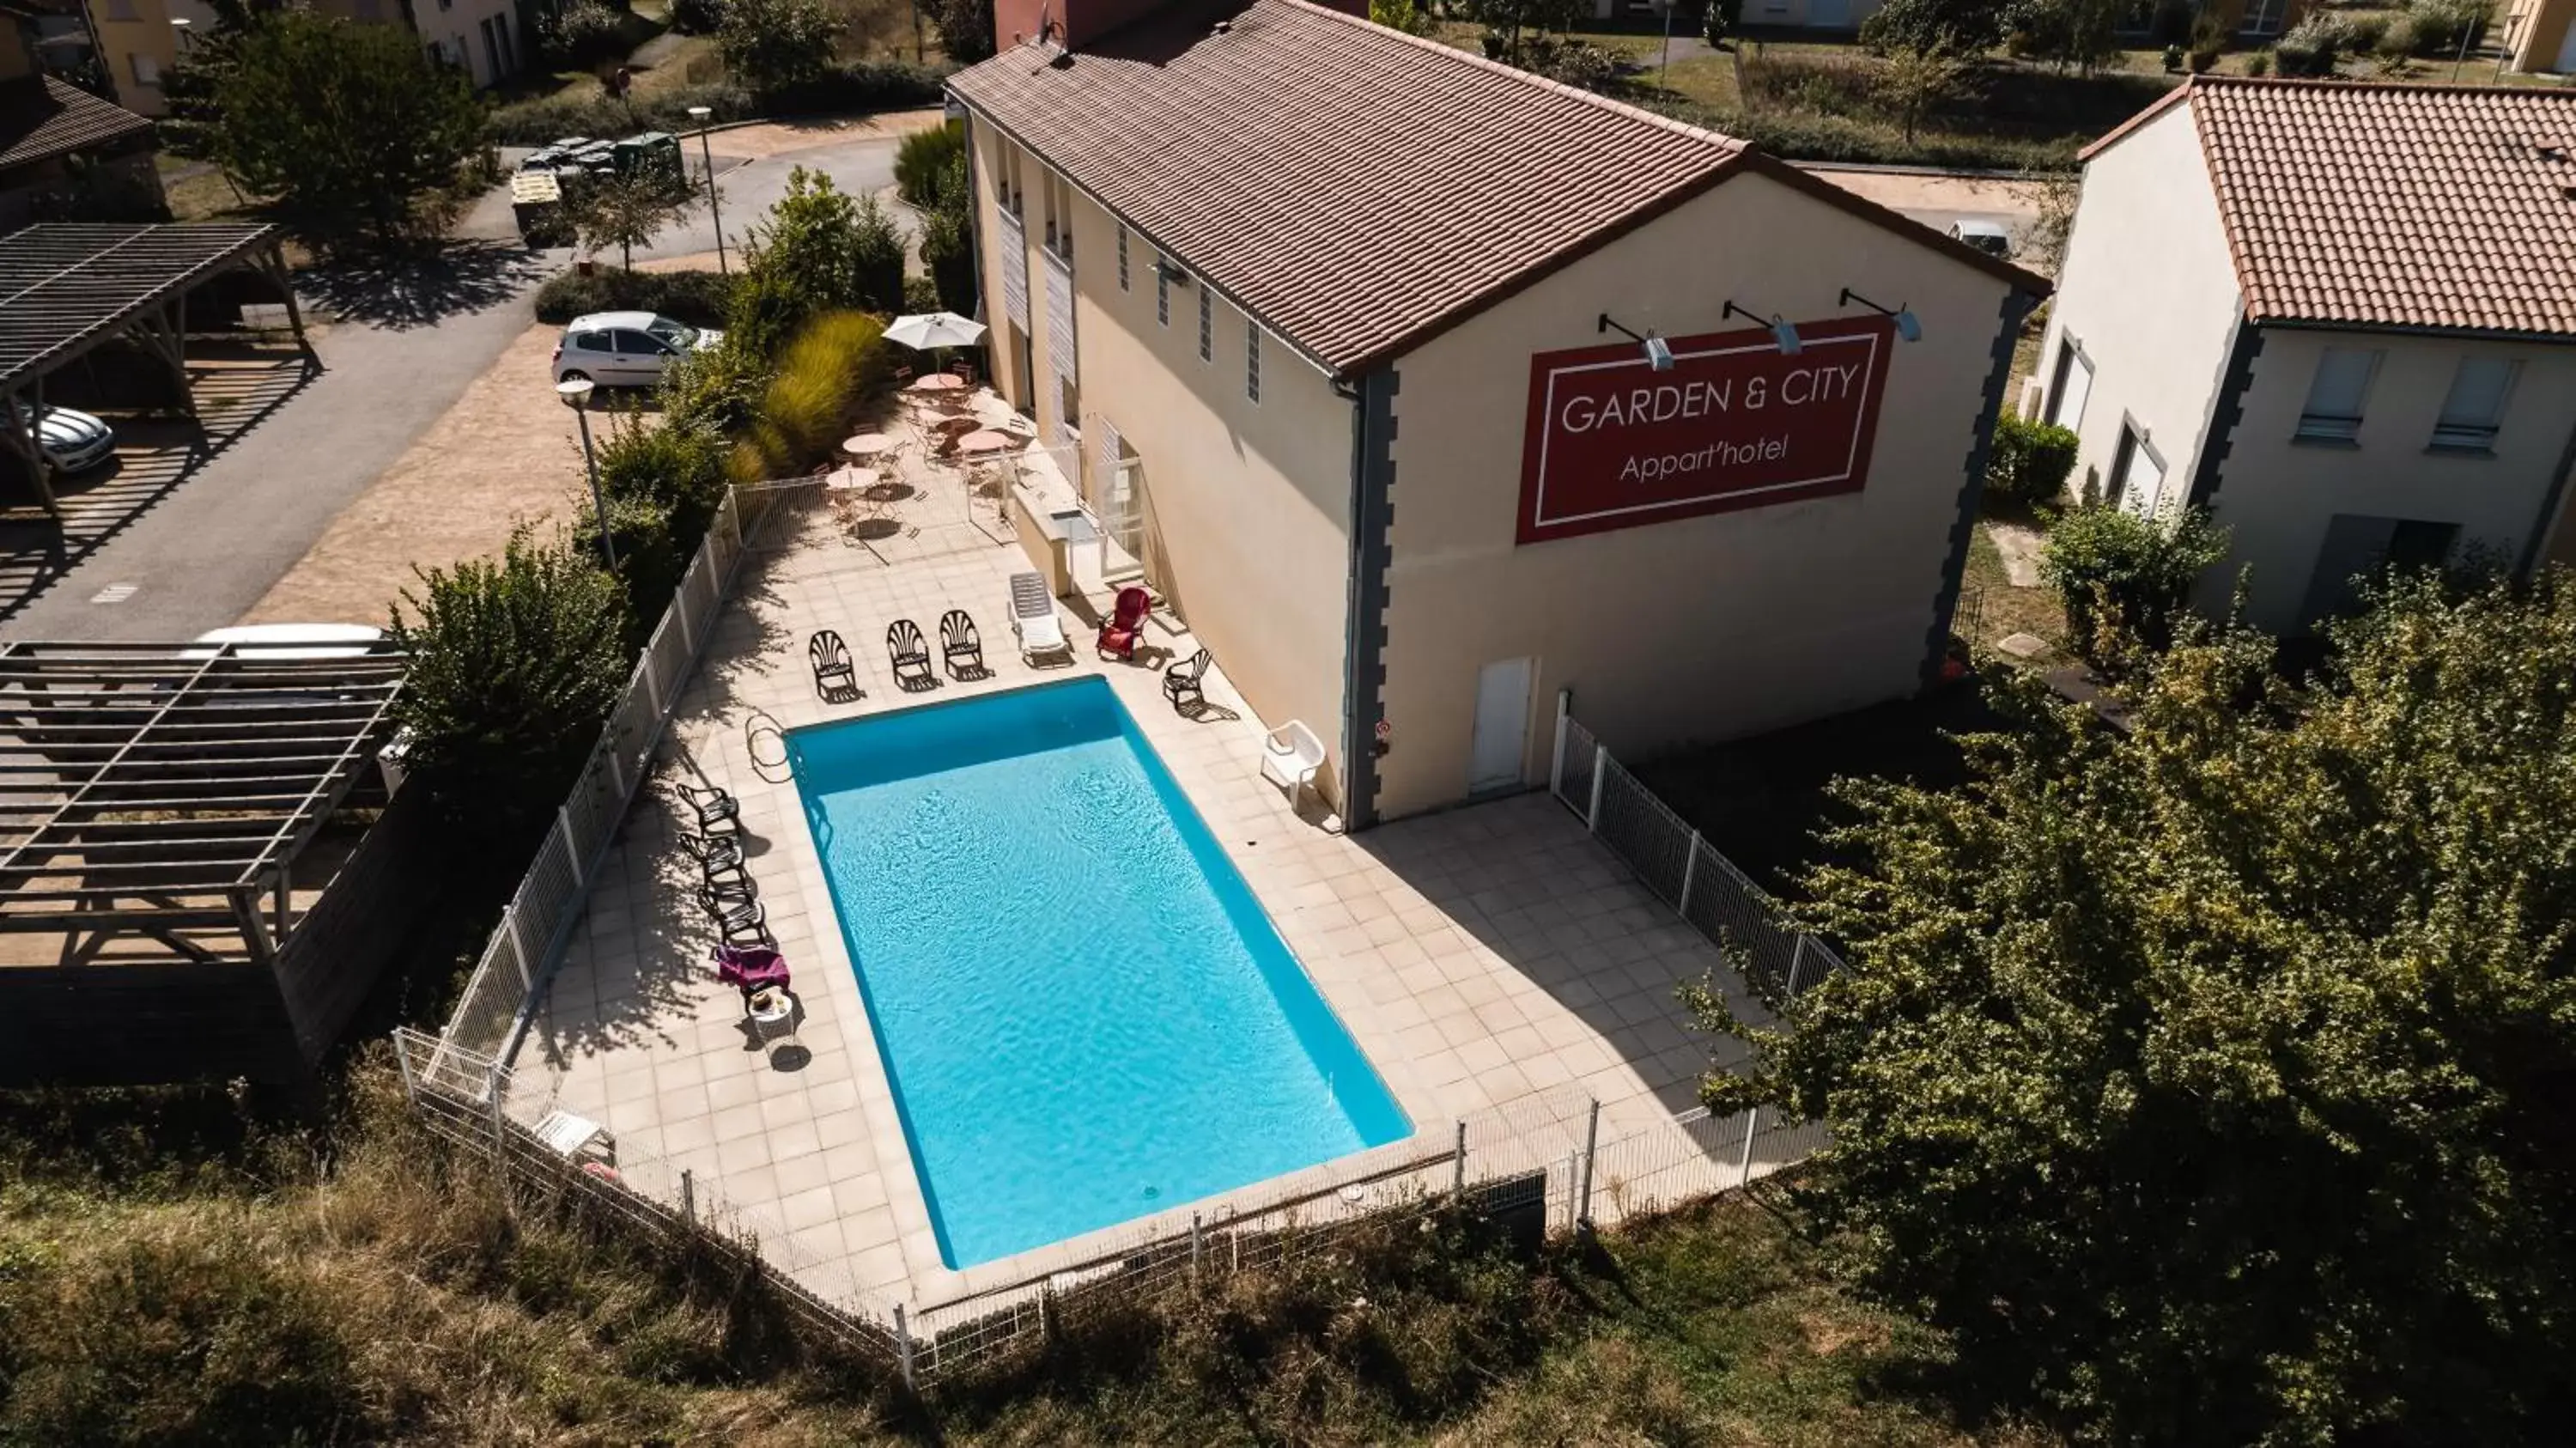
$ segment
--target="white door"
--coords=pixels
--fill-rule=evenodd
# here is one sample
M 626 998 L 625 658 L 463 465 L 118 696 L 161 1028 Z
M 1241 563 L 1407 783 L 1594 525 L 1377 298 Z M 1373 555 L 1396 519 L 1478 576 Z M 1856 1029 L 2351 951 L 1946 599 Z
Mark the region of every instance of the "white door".
M 1523 782 L 1534 659 L 1518 658 L 1485 664 L 1479 674 L 1468 791 L 1472 794 L 1519 788 Z

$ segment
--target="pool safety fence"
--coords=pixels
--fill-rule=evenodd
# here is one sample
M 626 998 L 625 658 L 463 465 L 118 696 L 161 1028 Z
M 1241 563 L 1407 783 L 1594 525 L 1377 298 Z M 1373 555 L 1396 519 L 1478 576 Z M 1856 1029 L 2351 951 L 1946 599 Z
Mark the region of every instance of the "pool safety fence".
M 1827 942 L 1788 923 L 1781 905 L 1629 772 L 1571 712 L 1571 694 L 1559 694 L 1549 788 L 1654 893 L 1721 951 L 1771 1001 L 1793 998 L 1843 965 Z
M 757 1284 L 812 1347 L 859 1354 L 918 1390 L 1032 1353 L 1083 1323 L 1212 1286 L 1238 1273 L 1281 1269 L 1365 1248 L 1368 1233 L 1417 1229 L 1441 1213 L 1458 1213 L 1524 1245 L 1709 1198 L 1797 1161 L 1820 1144 L 1812 1130 L 1746 1113 L 1718 1118 L 1701 1111 L 1607 1138 L 1598 1103 L 1571 1089 L 1543 1092 L 1455 1121 L 1425 1126 L 1410 1139 L 1210 1200 L 1085 1239 L 1077 1260 L 1060 1249 L 1027 1254 L 1037 1267 L 969 1275 L 1001 1279 L 937 1301 L 919 1302 L 900 1286 L 860 1285 L 844 1266 L 811 1260 L 768 1207 L 729 1198 L 722 1182 L 610 1144 L 603 1162 L 550 1145 L 545 1129 L 558 1108 L 550 1073 L 524 1072 L 450 1042 L 402 1029 L 394 1042 L 408 1098 L 430 1130 L 472 1161 L 488 1163 L 522 1198 L 573 1205 L 602 1226 L 659 1250 L 696 1255 L 747 1286 Z
M 793 519 L 819 505 L 825 493 L 822 478 L 738 485 L 728 490 L 564 803 L 472 972 L 441 1036 L 458 1050 L 452 1058 L 427 1062 L 428 1073 L 479 1098 L 482 1088 L 450 1077 L 476 1069 L 467 1062 L 510 1060 L 579 919 L 581 902 L 649 771 L 653 754 L 751 554 L 774 549 L 777 537 L 794 532 Z

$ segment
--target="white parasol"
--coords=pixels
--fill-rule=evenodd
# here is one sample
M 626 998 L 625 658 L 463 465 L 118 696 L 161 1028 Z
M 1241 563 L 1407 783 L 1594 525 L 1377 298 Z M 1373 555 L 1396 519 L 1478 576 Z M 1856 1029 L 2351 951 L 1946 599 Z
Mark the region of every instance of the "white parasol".
M 953 313 L 941 311 L 900 317 L 887 326 L 883 334 L 887 339 L 918 350 L 935 350 L 980 345 L 987 333 L 986 325 Z

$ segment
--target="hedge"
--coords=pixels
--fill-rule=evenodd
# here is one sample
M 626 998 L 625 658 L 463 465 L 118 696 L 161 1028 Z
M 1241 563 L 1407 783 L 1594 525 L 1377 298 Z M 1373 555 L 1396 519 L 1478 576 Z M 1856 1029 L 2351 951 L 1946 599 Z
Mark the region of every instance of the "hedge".
M 2037 141 L 1921 131 L 1910 144 L 1895 125 L 1811 112 L 1786 113 L 1731 110 L 1686 104 L 1651 106 L 1673 117 L 1753 144 L 1779 158 L 1791 160 L 2038 172 L 2073 170 L 2077 145 L 2074 141 Z
M 568 271 L 549 280 L 536 293 L 534 304 L 537 321 L 560 324 L 599 311 L 636 310 L 660 313 L 691 326 L 721 328 L 725 323 L 734 279 L 706 270 L 647 272 L 601 267 L 588 276 Z
M 709 107 L 713 124 L 758 118 L 870 112 L 941 104 L 945 79 L 954 67 L 895 61 L 863 61 L 836 66 L 812 82 L 791 86 L 759 103 L 744 86 L 728 81 L 675 87 L 640 98 L 617 100 L 595 91 L 524 101 L 496 108 L 489 123 L 492 140 L 503 145 L 542 145 L 563 137 L 618 138 L 653 130 L 680 133 L 698 124 L 686 113 L 694 106 Z

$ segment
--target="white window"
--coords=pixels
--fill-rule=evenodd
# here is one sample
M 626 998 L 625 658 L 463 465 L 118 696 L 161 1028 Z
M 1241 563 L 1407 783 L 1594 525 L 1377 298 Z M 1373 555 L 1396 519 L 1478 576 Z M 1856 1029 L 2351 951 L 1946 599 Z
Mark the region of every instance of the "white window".
M 2350 443 L 2357 439 L 2370 386 L 2383 353 L 2376 350 L 2327 348 L 2320 359 L 2295 435 L 2304 440 Z
M 1130 275 L 1128 241 L 1127 233 L 1122 223 L 1117 226 L 1117 267 L 1118 285 L 1122 291 L 1130 290 Z
M 2093 377 L 2092 365 L 2081 355 L 2072 337 L 2061 337 L 2058 359 L 2048 401 L 2047 422 L 2079 432 Z
M 150 55 L 135 51 L 130 57 L 133 76 L 136 83 L 143 86 L 158 86 L 161 80 L 157 59 Z
M 1257 404 L 1261 398 L 1261 353 L 1260 340 L 1261 330 L 1259 324 L 1247 315 L 1247 398 Z
M 1198 351 L 1202 361 L 1212 361 L 1212 293 L 1203 285 L 1199 294 L 1198 323 Z
M 2108 501 L 2140 513 L 2153 514 L 2160 508 L 2166 466 L 2143 432 L 2131 421 L 2124 419 L 2120 437 L 2115 450 L 2111 488 Z
M 1170 317 L 1169 295 L 1171 275 L 1168 260 L 1158 256 L 1156 264 L 1157 300 L 1157 315 L 1159 324 L 1168 328 Z
M 2482 452 L 2492 451 L 2504 411 L 2522 365 L 2518 360 L 2488 357 L 2466 357 L 2460 362 L 2431 438 L 2432 448 Z

